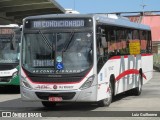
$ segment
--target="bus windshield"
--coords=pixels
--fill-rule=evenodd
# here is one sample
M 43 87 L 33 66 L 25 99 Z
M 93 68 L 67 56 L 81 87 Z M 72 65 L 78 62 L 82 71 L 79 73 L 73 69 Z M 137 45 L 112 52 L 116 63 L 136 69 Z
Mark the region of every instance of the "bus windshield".
M 56 32 L 50 33 L 39 31 L 35 33 L 25 33 L 23 39 L 23 49 L 22 47 L 23 53 L 22 60 L 22 64 L 24 68 L 32 73 L 43 74 L 49 74 L 53 73 L 60 74 L 66 74 L 79 73 L 89 69 L 92 65 L 93 61 L 92 49 L 93 37 L 92 32 Z
M 18 63 L 19 59 L 19 49 L 20 43 L 19 45 L 20 41 L 20 34 L 15 32 L 13 32 L 13 30 L 11 29 L 9 30 L 12 30 L 12 33 L 10 34 L 7 33 L 6 35 L 4 32 L 0 32 L 1 33 L 3 34 L 0 34 L 0 63 Z M 3 30 L 5 29 L 2 30 L 1 28 L 1 31 L 5 31 L 8 29 Z

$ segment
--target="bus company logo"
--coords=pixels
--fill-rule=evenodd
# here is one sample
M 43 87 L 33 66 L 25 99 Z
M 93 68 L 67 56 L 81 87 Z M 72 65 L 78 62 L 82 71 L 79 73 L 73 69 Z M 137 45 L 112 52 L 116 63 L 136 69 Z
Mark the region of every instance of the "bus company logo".
M 34 88 L 44 90 L 49 89 L 53 89 L 49 87 L 51 86 L 47 85 L 38 85 Z
M 57 85 L 53 85 L 53 89 L 57 89 Z

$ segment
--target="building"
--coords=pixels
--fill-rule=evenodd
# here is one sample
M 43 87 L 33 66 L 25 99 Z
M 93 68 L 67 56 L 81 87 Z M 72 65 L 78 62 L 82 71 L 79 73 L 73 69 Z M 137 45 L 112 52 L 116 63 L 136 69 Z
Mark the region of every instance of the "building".
M 64 14 L 66 12 L 64 8 L 54 0 L 1 0 L 0 3 L 0 25 L 17 24 L 21 25 L 22 23 L 23 18 L 24 18 L 28 16 L 40 15 L 49 14 Z
M 152 41 L 153 51 L 151 52 L 156 53 L 160 53 L 160 14 L 156 14 L 153 12 L 160 12 L 160 11 L 153 11 L 149 12 L 141 12 L 140 14 L 131 16 L 125 16 L 128 17 L 130 20 L 131 21 L 144 24 L 149 25 L 151 28 L 152 37 Z

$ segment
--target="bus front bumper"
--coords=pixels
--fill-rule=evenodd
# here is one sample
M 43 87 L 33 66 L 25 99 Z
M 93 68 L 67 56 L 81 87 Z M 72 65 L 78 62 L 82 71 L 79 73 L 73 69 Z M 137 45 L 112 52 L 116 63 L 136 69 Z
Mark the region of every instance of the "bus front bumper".
M 19 76 L 15 76 L 13 79 L 11 75 L 11 77 L 6 78 L 10 80 L 0 81 L 0 85 L 14 85 L 19 86 L 20 85 L 19 80 Z M 5 78 L 4 77 L 4 79 L 5 79 Z
M 93 102 L 97 101 L 97 95 L 96 97 L 97 90 L 97 86 L 93 86 L 89 88 L 81 90 L 79 89 L 75 90 L 63 91 L 46 91 L 38 90 L 28 89 L 22 86 L 21 87 L 21 96 L 22 100 L 27 101 L 49 101 L 49 97 L 58 97 L 62 98 L 62 101 L 59 102 Z

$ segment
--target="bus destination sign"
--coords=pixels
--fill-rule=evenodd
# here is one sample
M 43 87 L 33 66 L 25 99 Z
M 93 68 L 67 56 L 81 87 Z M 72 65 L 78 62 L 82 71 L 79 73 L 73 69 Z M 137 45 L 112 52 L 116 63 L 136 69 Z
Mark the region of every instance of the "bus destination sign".
M 59 27 L 57 28 L 62 27 L 84 27 L 84 20 L 59 20 L 61 21 L 55 20 L 50 20 L 46 21 L 33 21 L 33 28 L 50 28 L 50 27 L 54 28 L 57 27 L 55 28 Z
M 37 28 L 76 28 L 83 27 L 87 27 L 91 26 L 92 20 L 90 19 L 57 19 L 53 20 L 29 20 L 25 22 L 25 27 L 28 28 L 32 28 L 36 29 Z
M 7 28 L 0 28 L 0 35 L 13 34 L 14 33 L 13 29 Z

